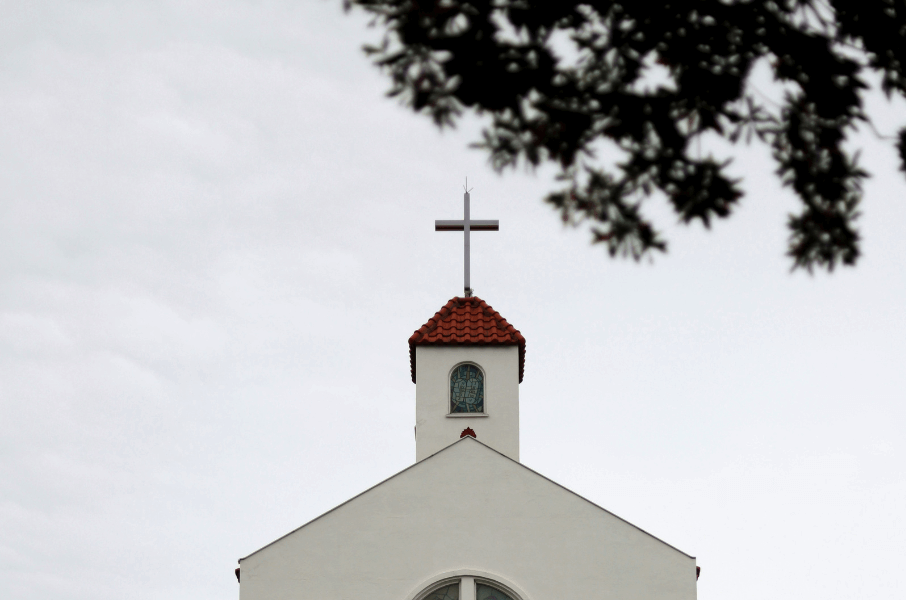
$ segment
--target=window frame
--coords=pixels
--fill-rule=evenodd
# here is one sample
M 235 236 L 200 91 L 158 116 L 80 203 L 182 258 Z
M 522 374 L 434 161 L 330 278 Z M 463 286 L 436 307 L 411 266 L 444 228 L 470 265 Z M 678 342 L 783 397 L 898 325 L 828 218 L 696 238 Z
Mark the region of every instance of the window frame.
M 449 369 L 446 381 L 446 409 L 446 417 L 451 418 L 479 418 L 489 416 L 488 405 L 488 373 L 481 365 L 472 360 L 465 360 L 457 363 Z M 451 379 L 454 372 L 463 365 L 468 365 L 476 367 L 481 373 L 482 377 L 483 395 L 483 411 L 470 413 L 468 412 L 456 413 L 452 412 L 452 400 Z
M 473 600 L 477 599 L 477 585 L 482 584 L 495 588 L 504 593 L 513 600 L 522 600 L 522 597 L 504 584 L 495 580 L 478 576 L 472 576 L 472 583 L 474 586 L 474 593 Z M 462 581 L 460 584 L 460 589 L 462 589 Z M 464 600 L 461 597 L 460 600 Z
M 442 588 L 446 587 L 454 583 L 458 583 L 460 591 L 460 600 L 461 600 L 463 585 L 461 577 L 452 577 L 450 578 L 442 579 L 433 583 L 420 592 L 416 597 L 419 600 L 424 600 L 431 594 Z
M 459 600 L 477 600 L 477 585 L 482 584 L 490 586 L 500 590 L 514 600 L 531 600 L 525 593 L 517 589 L 515 585 L 499 575 L 480 571 L 465 570 L 461 571 L 447 572 L 430 579 L 408 596 L 406 600 L 424 600 L 432 593 L 439 589 L 458 582 L 459 586 Z M 466 592 L 467 586 L 471 587 L 470 591 Z

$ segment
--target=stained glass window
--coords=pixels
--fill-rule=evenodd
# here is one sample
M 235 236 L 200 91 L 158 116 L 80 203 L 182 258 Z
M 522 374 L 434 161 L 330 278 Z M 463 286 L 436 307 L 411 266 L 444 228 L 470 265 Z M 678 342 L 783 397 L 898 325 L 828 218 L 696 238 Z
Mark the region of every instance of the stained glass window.
M 512 600 L 512 598 L 499 590 L 487 585 L 478 582 L 476 591 L 477 593 L 476 600 Z
M 476 366 L 471 364 L 464 364 L 455 368 L 450 378 L 451 400 L 451 413 L 479 413 L 484 412 L 483 401 L 484 388 L 482 371 Z
M 459 600 L 459 582 L 437 589 L 425 596 L 424 600 Z

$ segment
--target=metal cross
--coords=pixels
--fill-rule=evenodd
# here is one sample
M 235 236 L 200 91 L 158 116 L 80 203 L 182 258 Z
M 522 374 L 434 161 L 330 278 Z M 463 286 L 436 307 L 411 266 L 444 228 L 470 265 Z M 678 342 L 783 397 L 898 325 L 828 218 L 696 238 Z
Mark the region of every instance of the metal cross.
M 499 231 L 499 220 L 470 220 L 470 191 L 464 187 L 464 216 L 463 220 L 435 220 L 435 231 L 464 231 L 464 284 L 465 296 L 468 297 L 472 295 L 472 291 L 470 285 L 470 233 L 473 231 Z

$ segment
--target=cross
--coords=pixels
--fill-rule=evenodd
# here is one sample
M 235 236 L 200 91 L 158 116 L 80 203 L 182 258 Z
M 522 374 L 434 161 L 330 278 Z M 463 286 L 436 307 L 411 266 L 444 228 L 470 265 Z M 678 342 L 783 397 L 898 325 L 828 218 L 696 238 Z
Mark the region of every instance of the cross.
M 468 297 L 472 295 L 472 291 L 470 285 L 470 235 L 471 231 L 499 231 L 499 220 L 470 220 L 470 191 L 464 187 L 464 216 L 463 220 L 435 220 L 435 231 L 464 231 L 464 284 L 465 296 Z

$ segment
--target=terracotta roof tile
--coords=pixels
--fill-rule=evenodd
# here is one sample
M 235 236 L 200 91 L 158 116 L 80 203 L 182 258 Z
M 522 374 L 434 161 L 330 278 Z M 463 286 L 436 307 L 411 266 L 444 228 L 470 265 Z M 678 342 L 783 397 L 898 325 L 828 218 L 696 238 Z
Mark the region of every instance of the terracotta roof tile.
M 474 297 L 454 297 L 409 338 L 411 373 L 413 384 L 416 380 L 416 368 L 415 347 L 419 345 L 462 344 L 495 345 L 517 345 L 519 349 L 519 383 L 523 381 L 525 356 L 525 337 L 482 299 Z

